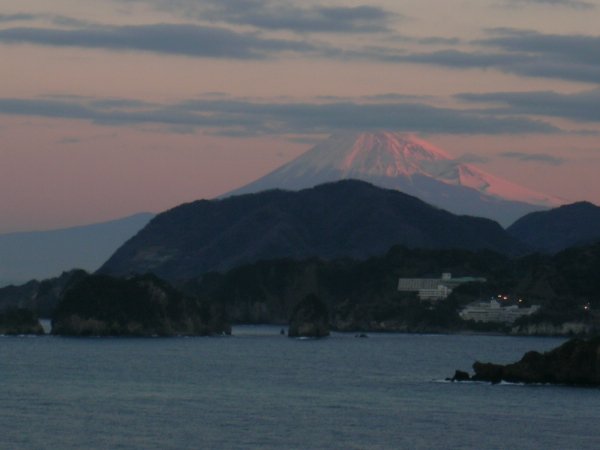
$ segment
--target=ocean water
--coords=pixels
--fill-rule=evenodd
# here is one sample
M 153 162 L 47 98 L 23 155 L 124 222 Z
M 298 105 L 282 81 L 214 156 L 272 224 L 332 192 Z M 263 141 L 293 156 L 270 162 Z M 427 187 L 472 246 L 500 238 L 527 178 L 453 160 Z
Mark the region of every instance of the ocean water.
M 234 327 L 234 336 L 213 338 L 104 338 L 0 337 L 0 449 L 445 449 L 600 449 L 598 422 L 600 389 L 553 386 L 498 385 L 444 382 L 458 368 L 468 370 L 475 359 L 505 363 L 517 360 L 526 350 L 548 350 L 560 344 L 563 339 L 493 336 L 370 334 L 368 339 L 359 339 L 350 334 L 336 334 L 323 340 L 298 340 L 279 336 L 279 327 Z

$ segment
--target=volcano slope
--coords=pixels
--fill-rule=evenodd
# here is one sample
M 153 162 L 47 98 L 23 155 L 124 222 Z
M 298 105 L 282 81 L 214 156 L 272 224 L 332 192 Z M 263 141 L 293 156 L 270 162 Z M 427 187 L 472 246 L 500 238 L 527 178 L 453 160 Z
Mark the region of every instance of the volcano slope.
M 452 157 L 445 151 L 414 135 L 387 131 L 346 133 L 332 136 L 293 160 L 261 178 L 226 195 L 235 195 L 258 192 L 268 189 L 300 190 L 324 183 L 346 179 L 356 179 L 366 181 L 380 187 L 398 190 L 417 197 L 426 202 L 457 214 L 465 214 L 490 218 L 506 227 L 527 213 L 551 208 L 563 203 L 560 199 L 537 192 L 486 172 L 473 165 Z

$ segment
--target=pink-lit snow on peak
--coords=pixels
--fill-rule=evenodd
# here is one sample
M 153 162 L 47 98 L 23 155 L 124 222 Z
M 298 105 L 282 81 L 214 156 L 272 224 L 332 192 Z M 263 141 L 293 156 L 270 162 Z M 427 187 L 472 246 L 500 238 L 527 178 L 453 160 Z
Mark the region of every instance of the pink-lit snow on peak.
M 442 150 L 438 149 L 422 140 L 418 140 L 415 136 L 392 132 L 367 132 L 359 134 L 351 149 L 341 161 L 339 168 L 345 173 L 357 172 L 369 174 L 384 174 L 388 176 L 409 175 L 422 172 L 423 163 L 450 159 L 449 155 Z
M 414 135 L 387 131 L 361 133 L 357 135 L 333 137 L 299 158 L 308 170 L 308 166 L 326 166 L 340 171 L 343 178 L 361 178 L 370 176 L 399 177 L 409 177 L 420 175 L 433 178 L 444 183 L 472 188 L 482 193 L 503 199 L 547 206 L 556 206 L 563 203 L 560 199 L 537 192 L 492 175 L 470 164 L 465 164 L 453 158 L 445 151 Z

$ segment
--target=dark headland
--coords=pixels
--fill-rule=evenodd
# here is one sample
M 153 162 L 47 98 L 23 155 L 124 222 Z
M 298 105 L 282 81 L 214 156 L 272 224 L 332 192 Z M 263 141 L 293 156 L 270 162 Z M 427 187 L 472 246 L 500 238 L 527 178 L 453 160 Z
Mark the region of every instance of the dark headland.
M 600 336 L 587 339 L 572 339 L 552 350 L 544 353 L 533 351 L 528 352 L 517 362 L 505 365 L 475 361 L 473 365 L 474 374 L 470 376 L 467 372 L 457 370 L 451 381 L 482 381 L 494 383 L 506 382 L 517 383 L 540 383 L 582 386 L 600 386 Z

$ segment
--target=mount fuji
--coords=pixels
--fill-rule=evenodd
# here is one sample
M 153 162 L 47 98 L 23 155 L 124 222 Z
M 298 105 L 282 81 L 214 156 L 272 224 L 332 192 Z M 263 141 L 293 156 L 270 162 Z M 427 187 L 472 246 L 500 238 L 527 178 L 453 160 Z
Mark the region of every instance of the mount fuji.
M 295 159 L 261 178 L 229 193 L 224 196 L 258 192 L 271 189 L 299 190 L 327 182 L 349 179 L 359 179 L 381 187 L 398 190 L 417 197 L 426 202 L 454 213 L 491 218 L 506 227 L 527 213 L 556 207 L 564 202 L 557 198 L 536 192 L 485 172 L 470 164 L 466 164 L 452 158 L 448 153 L 413 135 L 394 132 L 381 131 L 334 135 Z

